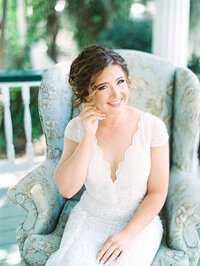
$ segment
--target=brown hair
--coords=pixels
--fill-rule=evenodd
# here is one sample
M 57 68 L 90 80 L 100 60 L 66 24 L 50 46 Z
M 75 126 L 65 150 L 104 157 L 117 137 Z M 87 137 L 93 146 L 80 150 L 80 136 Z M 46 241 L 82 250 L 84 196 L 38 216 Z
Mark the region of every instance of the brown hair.
M 112 49 L 108 48 L 104 46 L 89 46 L 82 49 L 82 50 L 76 59 L 72 63 L 70 68 L 69 79 L 69 83 L 72 87 L 74 104 L 74 108 L 78 108 L 82 102 L 86 102 L 85 97 L 89 96 L 88 90 L 89 86 L 93 86 L 97 78 L 101 73 L 105 67 L 114 64 L 120 65 L 126 74 L 127 82 L 129 84 L 128 74 L 129 74 L 126 62 L 119 54 Z

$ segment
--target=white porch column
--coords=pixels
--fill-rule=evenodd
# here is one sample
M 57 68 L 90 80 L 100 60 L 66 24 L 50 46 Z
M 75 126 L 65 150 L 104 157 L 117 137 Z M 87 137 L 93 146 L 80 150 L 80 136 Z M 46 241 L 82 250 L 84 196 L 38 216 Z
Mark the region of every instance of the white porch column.
M 190 0 L 155 0 L 156 8 L 156 12 L 154 20 L 153 39 L 153 54 L 167 59 L 173 62 L 175 65 L 183 67 L 187 66 L 188 49 L 189 23 Z
M 177 66 L 182 67 L 187 67 L 188 54 L 189 30 L 189 22 L 190 4 L 190 0 L 155 0 L 156 11 L 154 19 L 153 32 L 153 54 L 169 60 Z M 192 172 L 196 172 L 199 163 L 198 156 L 198 152 L 200 131 L 198 131 L 196 138 L 195 146 L 193 152 L 193 159 L 191 163 Z

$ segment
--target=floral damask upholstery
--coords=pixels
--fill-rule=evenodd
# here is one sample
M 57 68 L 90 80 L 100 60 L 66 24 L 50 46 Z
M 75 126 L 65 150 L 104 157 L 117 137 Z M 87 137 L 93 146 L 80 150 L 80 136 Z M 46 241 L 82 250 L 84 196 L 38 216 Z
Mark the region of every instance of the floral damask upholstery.
M 170 62 L 146 53 L 130 50 L 117 50 L 127 61 L 131 79 L 129 104 L 160 117 L 166 124 L 170 138 L 170 179 L 168 196 L 165 205 L 160 213 L 164 228 L 164 233 L 161 245 L 153 261 L 152 266 L 173 265 L 187 266 L 185 265 L 197 266 L 200 252 L 200 243 L 197 230 L 200 226 L 200 180 L 191 171 L 192 154 L 200 116 L 200 89 L 197 77 L 188 68 L 177 68 Z M 64 62 L 56 65 L 45 73 L 39 92 L 39 109 L 40 117 L 47 144 L 47 154 L 45 162 L 24 176 L 22 180 L 8 191 L 8 196 L 12 202 L 21 206 L 25 209 L 26 215 L 19 225 L 16 233 L 22 260 L 22 265 L 44 265 L 51 253 L 58 249 L 62 234 L 70 211 L 79 199 L 84 187 L 70 200 L 64 199 L 60 194 L 54 181 L 54 172 L 62 152 L 64 131 L 68 122 L 79 113 L 73 108 L 71 87 L 67 82 L 70 64 Z

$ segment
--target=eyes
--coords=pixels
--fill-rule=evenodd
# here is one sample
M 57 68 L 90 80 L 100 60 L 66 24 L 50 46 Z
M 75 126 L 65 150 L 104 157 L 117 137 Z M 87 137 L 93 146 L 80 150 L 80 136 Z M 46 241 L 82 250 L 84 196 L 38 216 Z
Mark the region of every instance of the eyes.
M 118 79 L 117 85 L 121 84 L 122 83 L 126 81 L 124 79 L 120 79 L 119 81 Z M 106 86 L 102 86 L 97 89 L 100 90 L 106 89 Z

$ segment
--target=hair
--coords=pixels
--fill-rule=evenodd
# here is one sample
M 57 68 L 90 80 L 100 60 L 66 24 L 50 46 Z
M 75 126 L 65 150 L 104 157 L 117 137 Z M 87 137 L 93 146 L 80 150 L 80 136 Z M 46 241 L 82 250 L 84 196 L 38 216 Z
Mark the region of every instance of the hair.
M 74 108 L 78 108 L 81 104 L 86 101 L 85 97 L 89 96 L 88 90 L 89 86 L 95 91 L 94 85 L 97 79 L 102 72 L 104 68 L 110 65 L 116 64 L 121 66 L 126 76 L 127 82 L 129 85 L 129 73 L 127 65 L 124 59 L 116 52 L 112 49 L 108 48 L 105 46 L 88 46 L 83 48 L 78 56 L 72 63 L 70 68 L 69 79 L 68 78 L 69 83 L 72 87 L 74 104 Z

